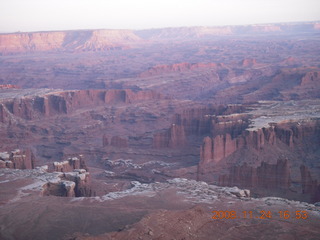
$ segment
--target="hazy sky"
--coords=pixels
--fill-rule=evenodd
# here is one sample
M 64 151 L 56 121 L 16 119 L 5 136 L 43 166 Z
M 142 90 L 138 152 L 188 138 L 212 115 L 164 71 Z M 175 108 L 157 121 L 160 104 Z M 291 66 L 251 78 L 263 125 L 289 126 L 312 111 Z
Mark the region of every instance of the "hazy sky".
M 311 21 L 320 20 L 320 0 L 178 0 L 63 0 L 0 0 L 0 32 L 31 31 L 78 29 L 117 28 L 126 29 L 134 29 L 168 27 L 185 26 L 200 26 L 231 25 L 299 21 Z

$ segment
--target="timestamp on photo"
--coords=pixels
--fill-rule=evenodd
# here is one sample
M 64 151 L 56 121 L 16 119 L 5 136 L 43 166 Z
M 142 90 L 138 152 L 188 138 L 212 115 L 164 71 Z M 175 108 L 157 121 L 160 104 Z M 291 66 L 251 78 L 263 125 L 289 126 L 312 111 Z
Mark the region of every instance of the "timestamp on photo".
M 281 211 L 273 212 L 269 210 L 253 211 L 252 210 L 246 211 L 235 211 L 231 210 L 229 211 L 216 210 L 212 211 L 212 215 L 213 214 L 211 218 L 216 220 L 221 219 L 271 219 L 275 218 L 280 219 L 300 219 L 304 220 L 308 218 L 309 217 L 307 211 L 303 210 L 299 210 L 293 211 L 285 210 Z

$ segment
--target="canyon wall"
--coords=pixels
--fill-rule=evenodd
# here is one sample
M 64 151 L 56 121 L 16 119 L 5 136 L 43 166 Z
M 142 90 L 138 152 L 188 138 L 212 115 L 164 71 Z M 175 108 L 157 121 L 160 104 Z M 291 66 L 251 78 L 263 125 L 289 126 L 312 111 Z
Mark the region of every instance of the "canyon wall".
M 124 90 L 87 90 L 67 91 L 48 94 L 42 96 L 14 98 L 14 99 L 5 100 L 5 99 L 0 102 L 0 122 L 4 123 L 10 121 L 10 115 L 28 120 L 57 115 L 58 114 L 65 114 L 70 113 L 80 108 L 95 106 L 100 106 L 106 104 L 110 104 L 123 103 L 128 104 L 140 101 L 154 100 L 163 98 L 163 96 L 153 91 L 145 90 L 147 91 L 138 91 L 136 92 L 129 89 Z
M 216 135 L 219 133 L 228 132 L 234 137 L 244 130 L 248 125 L 247 117 L 246 116 L 239 114 L 244 111 L 244 106 L 234 105 L 225 106 L 221 105 L 219 106 L 203 108 L 186 109 L 179 113 L 174 115 L 173 123 L 169 129 L 161 132 L 155 133 L 153 137 L 153 147 L 158 148 L 167 148 L 165 147 L 173 148 L 186 146 L 188 143 L 188 136 L 194 136 L 199 137 L 210 132 Z
M 236 186 L 254 189 L 289 189 L 292 185 L 292 174 L 294 171 L 295 192 L 302 195 L 312 202 L 319 201 L 319 194 L 320 188 L 316 172 L 310 172 L 307 166 L 314 166 L 316 160 L 319 156 L 317 149 L 320 147 L 320 124 L 319 120 L 308 120 L 304 122 L 290 122 L 279 124 L 275 124 L 268 128 L 263 128 L 250 131 L 246 130 L 236 137 L 232 137 L 229 133 L 218 135 L 214 137 L 208 136 L 203 139 L 203 143 L 200 149 L 200 161 L 198 165 L 198 179 L 205 179 L 218 182 L 217 184 L 225 186 Z M 282 155 L 286 155 L 290 158 L 283 158 Z M 303 163 L 299 169 L 296 167 Z M 309 155 L 303 154 L 307 151 Z M 297 189 L 297 184 L 301 186 Z
M 200 152 L 200 165 L 205 165 L 208 163 L 216 163 L 229 156 L 241 148 L 252 148 L 257 151 L 261 150 L 266 143 L 271 146 L 276 146 L 279 141 L 291 148 L 303 144 L 308 144 L 308 140 L 312 141 L 315 144 L 319 144 L 320 128 L 318 120 L 302 124 L 281 124 L 269 127 L 270 128 L 263 128 L 255 130 L 249 130 L 243 131 L 239 136 L 233 137 L 229 132 L 213 137 L 205 136 Z M 230 122 L 230 125 L 237 126 L 237 122 Z M 237 133 L 241 131 L 240 127 Z
M 310 171 L 306 166 L 302 164 L 300 167 L 301 178 L 302 192 L 304 194 L 309 194 L 311 197 L 311 201 L 315 202 L 319 202 L 320 200 L 320 185 L 319 180 L 315 179 L 315 177 L 312 177 Z
M 248 165 L 246 163 L 240 166 L 235 166 L 231 167 L 229 175 L 219 175 L 219 185 L 226 186 L 238 186 L 252 188 L 275 189 L 289 189 L 291 182 L 290 174 L 289 159 L 278 159 L 276 164 L 270 164 L 263 161 L 260 166 L 256 168 Z
M 111 138 L 106 135 L 104 135 L 102 141 L 103 147 L 110 146 L 119 148 L 128 147 L 128 141 L 127 137 L 113 136 Z
M 172 124 L 172 125 L 169 130 L 168 130 L 164 132 L 155 133 L 153 137 L 153 147 L 156 148 L 176 148 L 185 146 L 187 142 L 186 135 L 184 127 L 180 125 Z

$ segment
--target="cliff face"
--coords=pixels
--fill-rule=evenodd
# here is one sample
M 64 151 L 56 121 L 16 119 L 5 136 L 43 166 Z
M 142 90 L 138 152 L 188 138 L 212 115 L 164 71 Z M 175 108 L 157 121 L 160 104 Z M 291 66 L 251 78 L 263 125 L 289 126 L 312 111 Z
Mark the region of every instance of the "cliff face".
M 289 189 L 291 183 L 289 163 L 288 159 L 278 159 L 276 164 L 269 164 L 263 161 L 260 166 L 256 168 L 248 165 L 244 164 L 240 166 L 233 166 L 230 170 L 230 175 L 219 175 L 219 185 L 228 186 L 238 186 L 252 188 L 277 189 Z
M 154 134 L 153 141 L 153 146 L 156 148 L 161 148 L 168 147 L 173 148 L 185 146 L 187 145 L 189 136 L 194 136 L 198 137 L 210 132 L 216 134 L 224 132 L 230 133 L 233 137 L 237 135 L 248 126 L 247 117 L 236 114 L 245 110 L 242 106 L 231 105 L 229 106 L 220 106 L 195 109 L 189 109 L 185 110 L 181 113 L 175 115 L 173 122 L 174 122 L 168 130 Z M 227 115 L 235 113 L 233 115 L 227 116 Z
M 272 127 L 259 129 L 252 131 L 244 131 L 236 137 L 232 137 L 229 133 L 212 137 L 207 136 L 203 139 L 203 143 L 200 149 L 200 161 L 198 165 L 198 173 L 199 178 L 211 179 L 216 179 L 218 184 L 226 186 L 234 186 L 246 187 L 256 189 L 289 189 L 292 183 L 291 178 L 294 171 L 294 182 L 300 184 L 300 190 L 296 190 L 297 194 L 301 194 L 311 201 L 319 201 L 319 188 L 318 179 L 309 171 L 307 166 L 302 165 L 300 169 L 301 177 L 297 173 L 299 170 L 296 166 L 303 162 L 313 167 L 320 144 L 320 128 L 319 121 L 314 120 L 300 123 L 288 123 L 278 124 Z M 291 156 L 287 159 L 282 161 L 282 153 Z M 313 154 L 309 159 L 305 153 Z M 229 173 L 223 174 L 218 172 L 223 171 Z
M 127 90 L 88 90 L 68 91 L 57 93 L 47 94 L 43 96 L 29 97 L 16 98 L 9 100 L 3 100 L 0 104 L 0 121 L 4 123 L 10 120 L 10 115 L 28 120 L 51 116 L 59 114 L 65 114 L 70 113 L 77 109 L 85 107 L 96 106 L 106 104 L 125 103 L 127 104 L 139 101 L 161 99 L 161 95 L 153 91 L 141 91 L 135 92 L 129 89 Z
M 311 197 L 311 201 L 315 202 L 319 202 L 320 200 L 320 184 L 318 183 L 319 181 L 313 178 L 309 170 L 306 166 L 302 164 L 300 167 L 301 178 L 302 192 L 304 194 L 309 194 Z
M 174 124 L 167 131 L 154 134 L 153 139 L 153 147 L 156 148 L 176 148 L 185 146 L 187 142 L 185 130 L 183 126 Z
M 129 30 L 87 30 L 85 31 L 72 31 L 50 32 L 19 33 L 9 34 L 0 34 L 0 53 L 4 54 L 15 53 L 35 52 L 42 51 L 65 51 L 69 52 L 78 51 L 103 51 L 113 49 L 127 48 L 130 43 L 140 40 L 141 39 Z
M 257 151 L 261 150 L 266 143 L 272 146 L 277 144 L 277 142 L 281 142 L 292 148 L 306 141 L 306 139 L 318 141 L 317 137 L 320 133 L 319 126 L 317 122 L 304 125 L 280 125 L 267 128 L 258 129 L 253 131 L 244 131 L 239 136 L 233 137 L 228 133 L 222 135 L 218 135 L 214 137 L 206 137 L 203 141 L 200 152 L 200 165 L 208 163 L 216 163 L 229 156 L 239 149 L 246 148 L 252 148 Z

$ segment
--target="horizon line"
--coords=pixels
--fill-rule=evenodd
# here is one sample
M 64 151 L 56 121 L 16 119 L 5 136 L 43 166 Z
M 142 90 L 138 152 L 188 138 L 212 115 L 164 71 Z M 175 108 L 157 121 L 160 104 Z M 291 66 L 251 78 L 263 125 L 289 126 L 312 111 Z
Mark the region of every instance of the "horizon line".
M 320 23 L 320 18 L 319 20 L 305 21 L 296 21 L 280 22 L 258 23 L 246 24 L 242 24 L 220 25 L 210 25 L 204 26 L 206 25 L 180 26 L 165 27 L 143 28 L 109 28 L 88 28 L 68 29 L 62 30 L 64 29 L 56 30 L 40 30 L 24 31 L 4 32 L 0 32 L 0 34 L 4 34 L 33 33 L 52 32 L 56 32 L 77 31 L 86 31 L 107 30 L 115 30 L 130 31 L 134 31 L 155 30 L 165 29 L 186 28 L 195 28 L 204 27 L 211 28 L 218 27 L 216 28 L 230 27 L 251 26 L 263 26 L 268 25 L 297 24 L 313 24 Z

